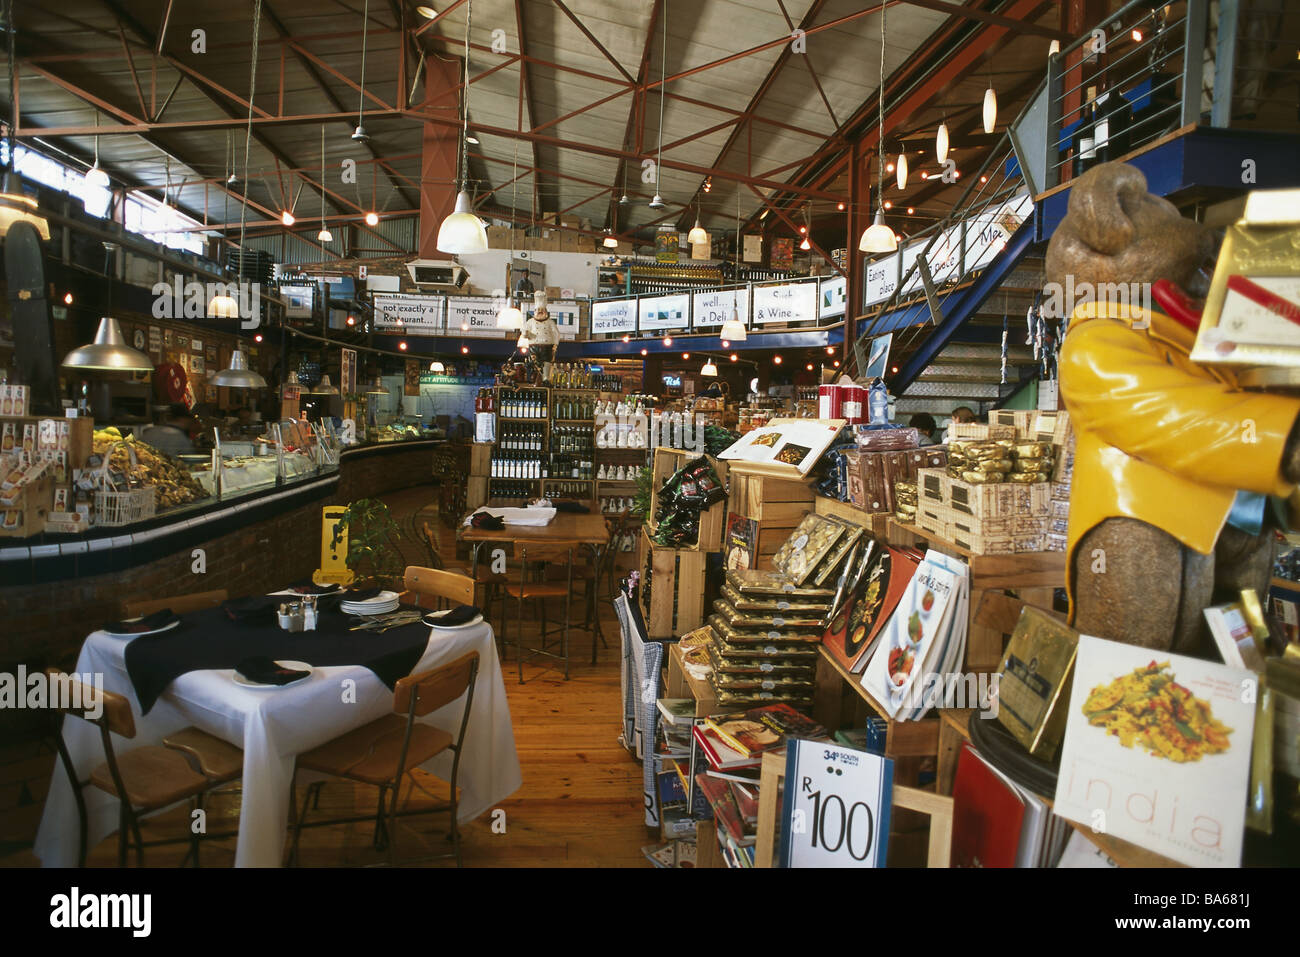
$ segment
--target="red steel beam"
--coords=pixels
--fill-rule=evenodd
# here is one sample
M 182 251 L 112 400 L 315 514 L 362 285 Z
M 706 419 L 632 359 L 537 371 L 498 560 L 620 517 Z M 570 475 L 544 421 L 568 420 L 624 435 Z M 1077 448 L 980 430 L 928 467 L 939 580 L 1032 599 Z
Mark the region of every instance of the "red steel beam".
M 563 0 L 553 0 L 553 2 L 578 28 L 607 60 L 626 78 L 629 83 L 637 82 L 626 70 L 622 65 L 594 35 L 570 9 L 564 4 Z

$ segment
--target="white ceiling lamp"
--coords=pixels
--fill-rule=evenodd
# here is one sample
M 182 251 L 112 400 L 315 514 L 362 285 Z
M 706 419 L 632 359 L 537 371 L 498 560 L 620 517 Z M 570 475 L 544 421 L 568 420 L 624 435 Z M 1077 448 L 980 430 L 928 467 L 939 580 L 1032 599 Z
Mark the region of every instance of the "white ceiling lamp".
M 886 6 L 882 4 L 880 10 L 880 40 L 878 100 L 878 157 L 877 166 L 878 180 L 877 199 L 878 205 L 873 224 L 866 229 L 860 238 L 859 251 L 866 253 L 879 253 L 897 251 L 897 238 L 890 227 L 884 221 L 883 198 L 883 185 L 885 161 L 884 156 L 884 107 L 883 102 L 885 74 L 886 30 Z
M 708 233 L 702 226 L 700 222 L 700 212 L 697 204 L 697 217 L 694 225 L 688 234 L 688 242 L 692 245 L 697 245 L 709 243 L 710 238 Z
M 936 135 L 936 154 L 937 160 L 940 165 L 945 164 L 949 149 L 949 131 L 944 120 L 938 128 Z
M 111 202 L 111 186 L 109 178 L 105 171 L 99 167 L 98 134 L 94 141 L 94 163 L 84 176 L 83 189 L 83 205 L 87 214 L 100 218 L 104 217 Z M 98 126 L 98 110 L 95 114 L 95 125 Z
M 351 136 L 352 140 L 363 144 L 368 143 L 370 138 L 364 127 L 363 119 L 364 109 L 364 84 L 368 31 L 368 0 L 365 0 L 363 7 L 363 31 L 360 70 L 358 121 L 356 128 Z
M 437 18 L 437 12 L 433 7 L 425 5 L 416 6 L 416 12 L 423 17 L 431 20 Z
M 738 309 L 738 292 L 733 288 L 733 308 L 731 318 L 724 322 L 720 332 L 720 339 L 730 341 L 744 341 L 747 337 L 747 332 L 744 324 L 741 320 Z M 740 191 L 736 190 L 736 223 L 735 256 L 733 262 L 733 268 L 734 278 L 739 278 L 739 262 L 741 242 L 740 205 Z
M 896 164 L 896 180 L 898 189 L 902 190 L 906 188 L 909 170 L 907 157 L 905 150 L 899 154 Z
M 430 373 L 441 374 L 446 372 L 444 363 L 439 360 L 435 360 L 430 363 L 429 370 Z
M 522 352 L 527 352 L 531 344 L 525 332 L 521 334 L 516 343 L 518 349 Z
M 799 248 L 803 251 L 810 251 L 812 247 L 810 242 L 811 228 L 810 208 L 805 205 L 805 225 L 802 231 L 804 237 L 800 244 Z
M 716 377 L 718 374 L 717 366 L 713 362 L 711 358 L 708 358 L 702 368 L 700 374 L 707 377 Z
M 470 196 L 465 187 L 468 170 L 467 146 L 470 87 L 470 40 L 472 0 L 468 0 L 466 7 L 466 29 L 464 47 L 465 78 L 464 83 L 459 189 L 456 199 L 454 211 L 444 219 L 439 229 L 436 246 L 440 252 L 465 255 L 486 252 L 488 248 L 486 230 L 481 220 L 474 214 Z
M 321 227 L 316 239 L 320 242 L 328 243 L 333 241 L 332 232 L 327 228 L 325 217 L 326 196 L 323 185 L 326 167 L 325 140 L 325 127 L 322 123 L 321 130 L 321 158 L 322 162 L 321 173 L 322 184 L 321 193 Z
M 231 354 L 230 367 L 218 373 L 209 380 L 209 384 L 220 387 L 257 389 L 266 388 L 267 384 L 263 376 L 253 370 L 249 369 L 246 356 L 240 349 L 235 349 Z
M 523 313 L 514 303 L 511 299 L 507 298 L 506 305 L 498 312 L 497 323 L 498 328 L 510 330 L 522 329 L 524 321 Z
M 505 305 L 498 314 L 497 321 L 498 328 L 511 330 L 522 329 L 524 325 L 524 317 L 522 312 L 516 305 L 510 293 L 510 287 L 513 277 L 514 265 L 514 250 L 513 246 L 515 230 L 512 221 L 509 227 L 510 237 L 509 257 L 507 261 L 507 285 Z M 517 209 L 518 169 L 518 139 L 514 143 L 514 152 L 512 186 L 512 215 Z
M 983 124 L 985 133 L 993 133 L 996 126 L 997 116 L 997 97 L 994 89 L 991 84 L 986 90 L 983 103 Z
M 661 44 L 661 81 L 659 89 L 659 103 L 660 107 L 659 116 L 657 160 L 655 166 L 655 193 L 648 207 L 654 210 L 661 210 L 667 208 L 660 194 L 664 108 L 664 93 L 666 78 L 667 16 L 667 0 L 662 0 L 662 5 L 660 13 L 663 26 Z
M 154 367 L 151 359 L 146 355 L 128 346 L 116 318 L 102 317 L 93 342 L 74 349 L 65 356 L 61 365 L 66 368 L 101 371 L 141 371 L 152 372 Z
M 602 242 L 602 247 L 610 249 L 616 249 L 618 246 L 618 240 L 612 233 L 611 229 L 607 228 Z

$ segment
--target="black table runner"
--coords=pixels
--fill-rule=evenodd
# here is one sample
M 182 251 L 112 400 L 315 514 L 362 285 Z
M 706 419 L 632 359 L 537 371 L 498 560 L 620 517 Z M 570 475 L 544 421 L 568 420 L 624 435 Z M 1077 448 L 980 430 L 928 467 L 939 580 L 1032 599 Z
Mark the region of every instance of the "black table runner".
M 347 630 L 356 619 L 338 612 L 321 612 L 316 630 L 296 633 L 281 630 L 273 617 L 269 622 L 232 622 L 222 608 L 213 608 L 182 615 L 180 625 L 164 633 L 130 639 L 125 652 L 125 664 L 143 713 L 147 715 L 163 692 L 180 675 L 195 670 L 232 669 L 244 658 L 263 655 L 272 659 L 303 661 L 318 667 L 358 665 L 368 668 L 391 690 L 397 680 L 410 674 L 426 650 L 430 632 L 429 626 L 419 622 L 391 629 L 383 633 Z

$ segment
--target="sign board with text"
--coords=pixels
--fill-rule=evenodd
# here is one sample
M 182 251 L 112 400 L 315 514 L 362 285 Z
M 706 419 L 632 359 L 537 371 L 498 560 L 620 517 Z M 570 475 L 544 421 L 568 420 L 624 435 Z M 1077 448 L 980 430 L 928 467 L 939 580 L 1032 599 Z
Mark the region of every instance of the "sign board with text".
M 499 338 L 504 332 L 497 326 L 497 315 L 504 302 L 493 297 L 447 297 L 446 332 L 450 335 Z
M 591 334 L 624 334 L 637 332 L 638 302 L 634 299 L 604 300 L 593 301 L 591 309 Z
M 690 324 L 690 294 L 672 294 L 672 295 L 645 297 L 639 301 L 638 318 L 638 329 L 644 331 L 654 331 L 689 328 Z
M 816 321 L 818 314 L 818 284 L 814 281 L 804 283 L 754 287 L 752 320 L 754 325 Z
M 692 293 L 692 327 L 698 329 L 716 328 L 721 326 L 732 318 L 733 312 L 738 312 L 742 323 L 748 325 L 749 309 L 749 291 L 747 287 L 728 290 L 718 290 Z
M 788 741 L 781 829 L 780 863 L 786 867 L 885 867 L 893 783 L 893 761 L 883 756 L 830 743 L 796 739 Z
M 373 296 L 374 320 L 374 332 L 407 335 L 440 335 L 444 329 L 444 298 L 440 296 L 429 296 L 398 294 L 385 294 Z

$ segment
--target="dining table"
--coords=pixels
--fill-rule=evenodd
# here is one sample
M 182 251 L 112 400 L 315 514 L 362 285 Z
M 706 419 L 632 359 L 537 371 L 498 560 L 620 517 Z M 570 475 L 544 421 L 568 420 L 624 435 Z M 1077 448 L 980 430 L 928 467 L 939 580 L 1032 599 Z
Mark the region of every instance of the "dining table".
M 578 513 L 557 510 L 551 520 L 543 525 L 506 523 L 503 529 L 478 528 L 462 523 L 460 538 L 471 546 L 471 577 L 476 577 L 481 550 L 486 546 L 491 556 L 492 546 L 526 547 L 531 543 L 543 543 L 549 546 L 573 546 L 590 550 L 595 571 L 591 587 L 595 596 L 600 594 L 600 570 L 605 549 L 611 547 L 609 532 L 605 516 L 599 513 Z M 596 663 L 596 638 L 603 640 L 599 613 L 594 614 L 593 633 L 592 664 Z
M 458 822 L 466 824 L 515 792 L 521 784 L 521 773 L 493 629 L 482 616 L 456 627 L 435 627 L 418 620 L 383 632 L 354 630 L 357 620 L 337 610 L 320 612 L 318 630 L 292 634 L 280 630 L 274 616 L 256 623 L 231 620 L 218 608 L 184 614 L 174 632 L 120 638 L 100 628 L 86 637 L 75 668 L 80 675 L 98 676 L 104 689 L 126 696 L 131 705 L 137 733 L 132 739 L 112 738 L 118 755 L 140 746 L 161 744 L 168 735 L 190 725 L 242 748 L 244 756 L 235 867 L 276 867 L 282 865 L 297 755 L 393 711 L 393 682 L 403 674 L 428 671 L 477 651 L 480 662 L 459 770 Z M 61 763 L 56 763 L 33 851 L 45 866 L 76 866 L 79 853 L 79 817 L 73 788 Z M 287 685 L 251 685 L 234 669 L 253 649 L 311 665 L 310 676 Z M 106 758 L 97 727 L 75 716 L 65 716 L 61 733 L 78 776 L 83 780 Z M 85 787 L 87 846 L 92 848 L 118 828 L 118 800 L 95 787 Z M 464 708 L 463 697 L 418 720 L 455 734 Z M 453 754 L 449 749 L 420 767 L 449 781 Z

